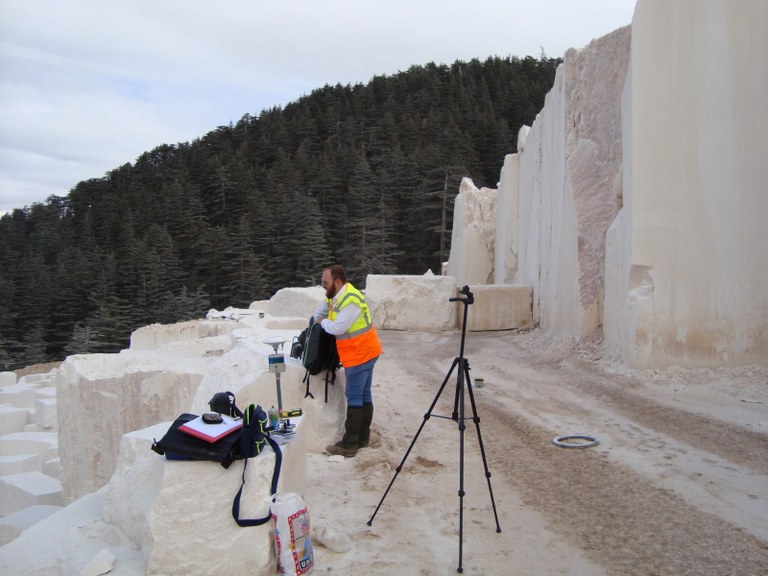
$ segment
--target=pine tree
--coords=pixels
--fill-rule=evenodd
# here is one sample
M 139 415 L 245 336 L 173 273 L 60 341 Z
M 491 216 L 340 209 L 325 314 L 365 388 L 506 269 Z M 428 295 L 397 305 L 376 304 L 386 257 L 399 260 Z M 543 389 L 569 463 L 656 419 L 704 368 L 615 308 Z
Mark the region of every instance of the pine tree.
M 245 307 L 255 300 L 266 297 L 266 283 L 264 277 L 264 259 L 258 256 L 254 248 L 254 232 L 250 220 L 245 216 L 241 216 L 238 226 L 229 233 L 222 270 L 226 279 L 222 287 L 231 295 L 231 305 Z
M 104 348 L 104 337 L 97 330 L 78 321 L 74 327 L 70 338 L 64 350 L 66 356 L 77 354 L 88 354 Z

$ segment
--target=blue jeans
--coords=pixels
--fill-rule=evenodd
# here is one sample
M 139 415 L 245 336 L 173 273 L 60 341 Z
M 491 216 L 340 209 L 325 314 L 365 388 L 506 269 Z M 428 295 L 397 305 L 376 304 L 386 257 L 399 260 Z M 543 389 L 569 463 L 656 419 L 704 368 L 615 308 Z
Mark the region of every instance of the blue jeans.
M 372 391 L 371 393 L 373 371 L 374 365 L 378 358 L 378 356 L 362 364 L 347 368 L 345 366 L 346 387 L 345 391 L 348 407 L 362 407 L 363 405 L 372 403 Z

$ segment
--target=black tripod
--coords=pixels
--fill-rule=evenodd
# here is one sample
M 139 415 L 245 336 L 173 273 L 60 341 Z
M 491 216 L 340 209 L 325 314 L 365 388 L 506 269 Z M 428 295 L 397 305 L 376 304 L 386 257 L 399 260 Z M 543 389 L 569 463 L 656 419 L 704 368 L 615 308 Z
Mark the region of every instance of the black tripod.
M 480 421 L 477 411 L 469 375 L 469 365 L 468 360 L 464 358 L 464 348 L 466 332 L 468 306 L 474 302 L 474 298 L 467 285 L 459 292 L 466 297 L 449 298 L 449 302 L 462 302 L 464 306 L 463 321 L 459 356 L 455 358 L 448 373 L 443 381 L 418 430 L 398 467 L 391 481 L 369 521 L 366 525 L 371 526 L 374 518 L 378 512 L 416 442 L 448 382 L 454 370 L 458 365 L 457 382 L 453 412 L 450 419 L 457 422 L 460 433 L 460 459 L 459 508 L 459 564 L 456 572 L 462 573 L 463 533 L 464 463 L 465 398 L 465 384 L 469 397 L 472 410 L 472 419 L 475 424 L 492 506 L 496 524 L 496 533 L 501 532 L 490 480 L 491 474 L 489 470 L 479 425 Z M 440 418 L 449 418 L 446 416 L 435 415 Z

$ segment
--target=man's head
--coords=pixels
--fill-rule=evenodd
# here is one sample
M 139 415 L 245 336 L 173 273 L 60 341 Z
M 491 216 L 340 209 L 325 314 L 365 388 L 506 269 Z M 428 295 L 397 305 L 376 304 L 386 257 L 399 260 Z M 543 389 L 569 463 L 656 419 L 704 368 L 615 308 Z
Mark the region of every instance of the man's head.
M 334 297 L 347 281 L 345 271 L 340 265 L 335 264 L 328 267 L 323 271 L 322 280 L 322 286 L 326 292 L 326 297 L 330 299 Z

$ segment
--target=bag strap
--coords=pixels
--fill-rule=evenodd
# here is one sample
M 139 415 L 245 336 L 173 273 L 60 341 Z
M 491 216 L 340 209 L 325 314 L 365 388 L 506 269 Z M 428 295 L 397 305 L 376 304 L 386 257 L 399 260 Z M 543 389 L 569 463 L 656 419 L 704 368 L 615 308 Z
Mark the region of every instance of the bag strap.
M 329 384 L 334 385 L 336 377 L 336 368 L 326 369 L 325 380 L 325 403 L 328 403 L 328 388 Z M 314 399 L 314 395 L 310 391 L 310 374 L 308 370 L 307 370 L 304 377 L 302 381 L 306 383 L 306 390 L 304 398 L 310 397 Z
M 328 403 L 328 390 L 329 382 L 334 385 L 335 379 L 335 368 L 326 370 L 325 379 L 325 403 Z M 330 379 L 332 374 L 332 380 Z
M 306 383 L 306 390 L 304 398 L 310 397 L 314 400 L 314 396 L 310 391 L 310 375 L 309 370 L 305 370 L 305 375 L 302 381 Z
M 248 519 L 240 519 L 240 502 L 242 493 L 245 483 L 245 475 L 247 466 L 248 458 L 245 457 L 242 475 L 242 483 L 233 501 L 232 508 L 232 515 L 236 523 L 241 527 L 246 527 L 263 525 L 271 519 L 271 511 L 268 512 L 266 516 L 260 518 Z M 265 438 L 272 448 L 275 454 L 275 464 L 270 491 L 270 496 L 275 494 L 277 490 L 282 459 L 282 453 L 280 448 L 276 441 L 269 436 Z

